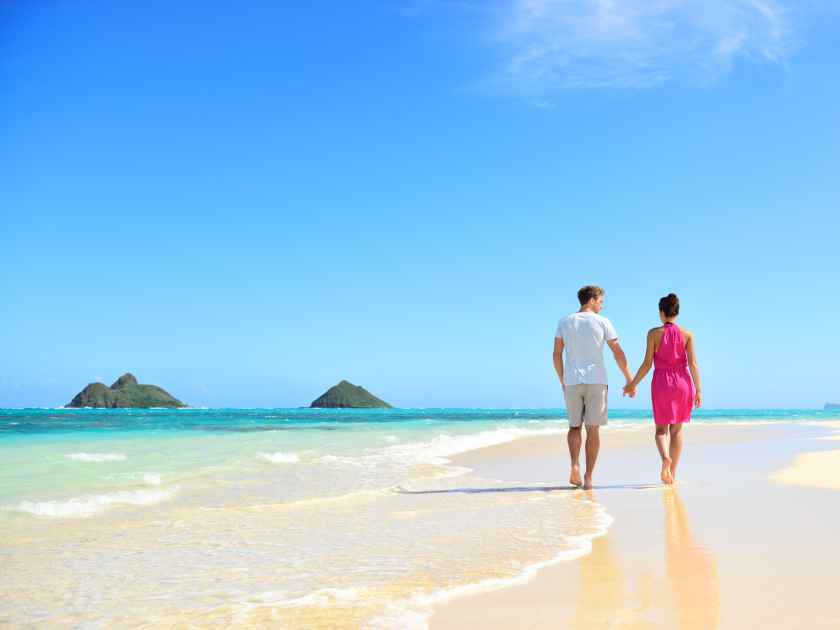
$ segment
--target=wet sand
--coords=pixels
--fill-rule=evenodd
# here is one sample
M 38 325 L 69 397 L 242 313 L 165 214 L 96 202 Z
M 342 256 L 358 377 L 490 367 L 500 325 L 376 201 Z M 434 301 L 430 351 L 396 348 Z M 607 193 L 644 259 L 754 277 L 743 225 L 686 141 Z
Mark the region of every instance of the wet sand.
M 614 520 L 607 534 L 593 541 L 590 555 L 544 568 L 526 584 L 454 599 L 437 606 L 429 624 L 433 630 L 471 628 L 745 628 L 840 628 L 840 604 L 835 595 L 840 546 L 836 544 L 836 526 L 840 512 L 837 490 L 840 486 L 840 446 L 834 424 L 797 423 L 746 425 L 695 424 L 686 428 L 684 452 L 675 488 L 658 483 L 659 463 L 653 440 L 653 429 L 605 431 L 593 491 L 572 490 L 603 505 Z M 519 484 L 568 482 L 568 458 L 563 437 L 538 437 L 482 449 L 453 458 L 456 463 L 474 468 L 483 475 Z

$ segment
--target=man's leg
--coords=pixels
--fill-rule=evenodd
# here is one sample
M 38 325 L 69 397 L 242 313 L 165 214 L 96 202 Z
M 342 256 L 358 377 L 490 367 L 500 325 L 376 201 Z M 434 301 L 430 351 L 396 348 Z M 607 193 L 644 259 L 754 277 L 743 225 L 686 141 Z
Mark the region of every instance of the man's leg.
M 681 453 L 683 441 L 682 430 L 682 424 L 670 425 L 670 452 L 672 483 L 676 478 L 676 469 Z
M 584 423 L 586 427 L 586 441 L 585 445 L 586 457 L 586 468 L 584 478 L 584 489 L 592 489 L 592 479 L 600 448 L 600 426 L 606 425 L 608 413 L 607 406 L 607 395 L 608 389 L 606 385 L 596 384 L 589 384 L 585 386 L 585 406 Z
M 582 440 L 581 432 L 582 430 L 581 426 L 573 427 L 570 426 L 567 435 L 567 441 L 570 455 L 571 465 L 570 479 L 569 483 L 574 486 L 580 486 L 582 483 L 579 466 L 579 457 L 581 448 Z
M 581 432 L 584 409 L 583 387 L 579 385 L 571 385 L 564 388 L 569 426 L 567 437 L 571 466 L 569 483 L 574 486 L 580 486 L 582 482 L 579 467 L 579 458 L 582 440 Z
M 592 476 L 597 459 L 600 447 L 600 443 L 599 426 L 595 425 L 586 425 L 586 442 L 585 444 L 586 466 L 583 489 L 592 489 Z
M 669 431 L 669 425 L 662 424 L 655 427 L 655 440 L 662 461 L 662 465 L 660 477 L 663 483 L 670 484 L 673 482 L 673 466 L 672 459 L 669 457 L 667 444 Z

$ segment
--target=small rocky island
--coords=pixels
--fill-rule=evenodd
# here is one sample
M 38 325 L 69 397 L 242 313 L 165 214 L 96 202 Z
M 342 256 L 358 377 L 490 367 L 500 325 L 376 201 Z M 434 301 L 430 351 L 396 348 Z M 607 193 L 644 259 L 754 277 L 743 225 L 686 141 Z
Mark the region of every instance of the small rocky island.
M 345 380 L 342 381 L 328 390 L 321 396 L 311 403 L 310 408 L 392 408 L 392 406 L 372 394 L 362 387 L 352 384 Z
M 172 396 L 162 388 L 155 385 L 139 384 L 135 376 L 130 373 L 125 373 L 109 387 L 102 383 L 91 383 L 78 393 L 66 407 L 77 408 L 85 407 L 106 408 L 186 407 L 187 405 Z
M 840 403 L 826 403 L 824 407 L 825 412 L 826 411 L 836 411 L 840 410 Z

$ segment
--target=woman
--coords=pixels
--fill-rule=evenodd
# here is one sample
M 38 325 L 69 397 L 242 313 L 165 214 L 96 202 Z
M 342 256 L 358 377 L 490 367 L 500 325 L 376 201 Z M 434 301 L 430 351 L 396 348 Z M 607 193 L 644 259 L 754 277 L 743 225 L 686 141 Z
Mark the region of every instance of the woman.
M 645 358 L 634 378 L 624 389 L 626 395 L 635 396 L 637 386 L 644 379 L 651 367 L 655 367 L 651 390 L 654 421 L 656 426 L 655 440 L 662 460 L 661 478 L 664 484 L 671 484 L 675 481 L 677 468 L 682 448 L 682 425 L 690 421 L 692 407 L 700 408 L 701 404 L 700 377 L 694 350 L 694 339 L 692 333 L 679 327 L 675 322 L 679 313 L 679 298 L 671 293 L 659 300 L 659 313 L 663 326 L 651 329 L 647 335 L 647 346 Z

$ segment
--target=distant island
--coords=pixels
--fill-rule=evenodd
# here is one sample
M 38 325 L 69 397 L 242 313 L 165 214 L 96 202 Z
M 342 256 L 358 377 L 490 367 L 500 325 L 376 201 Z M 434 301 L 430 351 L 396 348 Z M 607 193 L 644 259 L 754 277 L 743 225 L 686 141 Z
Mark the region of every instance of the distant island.
M 392 408 L 392 406 L 372 394 L 362 387 L 352 384 L 343 379 L 341 382 L 327 390 L 324 394 L 311 403 L 310 408 Z
M 824 407 L 825 412 L 826 411 L 835 410 L 840 410 L 840 403 L 826 403 Z
M 153 385 L 139 384 L 135 376 L 130 373 L 125 373 L 109 387 L 99 382 L 89 384 L 68 403 L 65 407 L 78 408 L 84 407 L 111 408 L 187 407 L 186 404 L 175 398 L 159 386 Z

